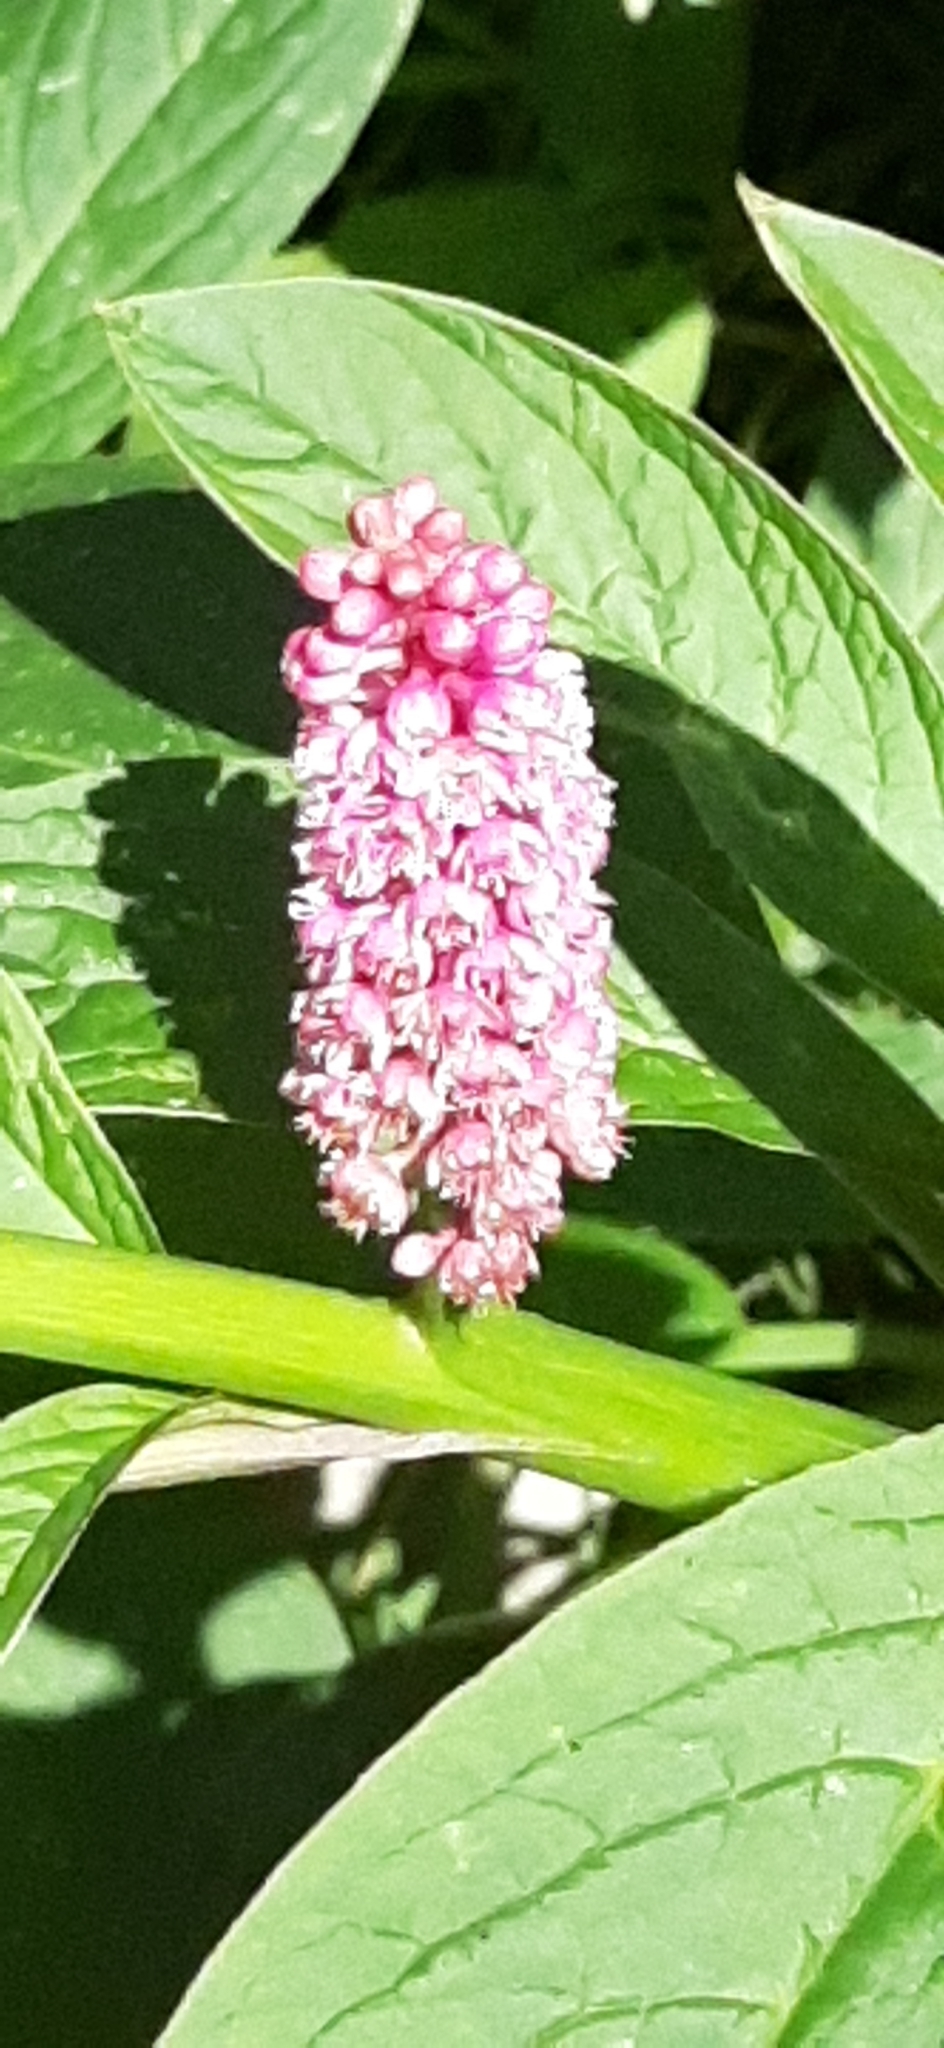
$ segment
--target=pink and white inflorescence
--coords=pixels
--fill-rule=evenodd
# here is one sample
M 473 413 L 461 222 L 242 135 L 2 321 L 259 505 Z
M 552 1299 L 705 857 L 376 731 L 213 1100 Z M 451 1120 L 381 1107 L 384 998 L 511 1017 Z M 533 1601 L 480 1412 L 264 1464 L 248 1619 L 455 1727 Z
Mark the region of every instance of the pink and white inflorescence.
M 610 1175 L 621 1150 L 621 1110 L 613 1089 L 617 1027 L 603 990 L 611 928 L 594 877 L 607 857 L 611 786 L 590 760 L 591 718 L 580 661 L 545 644 L 553 595 L 504 546 L 470 544 L 462 514 L 441 504 L 432 481 L 413 477 L 387 495 L 362 499 L 350 513 L 351 550 L 312 550 L 300 564 L 301 588 L 328 609 L 325 623 L 293 632 L 284 651 L 284 677 L 301 710 L 295 765 L 302 792 L 295 852 L 301 877 L 291 904 L 307 983 L 294 1003 L 295 1060 L 282 1085 L 300 1131 L 322 1150 L 327 1214 L 358 1237 L 372 1229 L 396 1238 L 391 1265 L 404 1278 L 436 1274 L 442 1291 L 459 1304 L 511 1302 L 538 1270 L 534 1243 L 562 1223 L 562 1172 L 596 1180 Z

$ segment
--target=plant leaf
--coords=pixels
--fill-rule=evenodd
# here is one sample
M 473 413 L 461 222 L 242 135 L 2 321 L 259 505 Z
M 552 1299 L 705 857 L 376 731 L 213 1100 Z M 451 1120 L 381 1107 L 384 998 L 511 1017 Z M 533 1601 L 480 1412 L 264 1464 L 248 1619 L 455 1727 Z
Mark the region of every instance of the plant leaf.
M 618 1019 L 620 1043 L 616 1090 L 629 1109 L 633 1126 L 670 1125 L 710 1129 L 751 1144 L 782 1151 L 796 1150 L 797 1142 L 770 1111 L 737 1081 L 710 1062 L 679 1026 L 657 994 L 620 949 L 615 948 L 608 986 Z
M 389 286 L 307 280 L 129 300 L 107 314 L 112 345 L 134 391 L 208 492 L 277 559 L 294 563 L 306 545 L 340 540 L 342 513 L 353 496 L 419 469 L 433 472 L 443 493 L 462 505 L 474 533 L 516 545 L 559 594 L 558 637 L 625 669 L 621 714 L 625 739 L 642 729 L 670 751 L 712 836 L 774 903 L 913 1007 L 944 1018 L 944 714 L 938 681 L 871 584 L 781 492 L 701 426 L 670 414 L 614 370 L 553 339 L 463 304 Z
M 434 2037 L 520 2044 L 574 2040 L 814 2044 L 937 2040 L 944 2025 L 940 1821 L 944 1757 L 942 1612 L 944 1435 L 941 1430 L 782 1486 L 675 1540 L 568 1603 L 425 1720 L 300 1845 L 230 1931 L 161 2037 L 163 2048 L 295 2048 L 330 2035 L 350 2048 L 388 2048 Z
M 193 685 L 181 644 L 199 673 L 203 709 L 216 708 L 224 720 L 236 711 L 231 662 L 220 628 L 216 579 L 238 585 L 227 606 L 247 661 L 246 688 L 265 701 L 251 664 L 275 668 L 280 622 L 271 602 L 283 579 L 247 575 L 244 546 L 232 557 L 234 537 L 181 482 L 181 473 L 160 460 L 133 464 L 100 459 L 85 463 L 15 468 L 0 479 L 0 510 L 17 522 L 0 524 L 0 587 L 13 602 L 0 600 L 0 961 L 26 990 L 80 1094 L 96 1107 L 194 1108 L 203 1098 L 194 1050 L 154 983 L 151 959 L 135 957 L 143 915 L 173 930 L 173 954 L 183 953 L 180 925 L 189 917 L 191 957 L 200 920 L 232 933 L 233 913 L 210 920 L 175 881 L 195 835 L 204 846 L 235 805 L 233 791 L 219 791 L 220 771 L 262 770 L 269 791 L 287 790 L 286 771 L 268 752 L 190 717 Z M 160 590 L 163 579 L 174 579 L 175 605 L 168 607 Z M 174 812 L 174 845 L 160 843 Z M 201 950 L 209 956 L 208 933 L 200 931 Z M 253 848 L 260 884 L 266 869 Z M 233 701 L 219 701 L 223 681 Z
M 925 652 L 939 675 L 944 675 L 944 507 L 914 475 L 898 466 L 891 452 L 850 394 L 829 429 L 817 471 L 804 499 L 809 511 L 840 545 L 861 562 Z
M 419 7 L 414 0 L 275 0 L 196 0 L 179 20 L 165 0 L 137 0 L 132 13 L 106 7 L 92 17 L 80 0 L 17 0 L 5 18 L 0 64 L 5 76 L 4 112 L 6 209 L 0 241 L 0 386 L 3 390 L 0 460 L 84 455 L 120 417 L 122 394 L 92 311 L 96 299 L 141 287 L 179 285 L 233 274 L 278 245 L 336 172 L 398 59 Z
M 883 1006 L 846 1011 L 847 1019 L 865 1042 L 879 1051 L 883 1057 L 907 1081 L 909 1085 L 932 1109 L 938 1117 L 944 1119 L 944 1035 L 940 1028 L 927 1019 L 905 1018 Z
M 709 304 L 699 294 L 693 272 L 680 265 L 656 261 L 628 271 L 624 265 L 592 271 L 580 277 L 568 291 L 555 300 L 544 325 L 617 364 L 633 382 L 659 400 L 683 410 L 695 410 L 707 378 L 715 325 Z
M 665 1356 L 689 1360 L 713 1359 L 714 1351 L 742 1333 L 747 1326 L 736 1294 L 718 1272 L 686 1249 L 651 1230 L 634 1230 L 571 1212 L 560 1235 L 541 1247 L 541 1277 L 529 1293 L 529 1306 L 542 1316 Z
M 510 1312 L 426 1331 L 391 1304 L 168 1257 L 157 1259 L 11 1236 L 0 1240 L 0 1347 L 25 1355 L 191 1385 L 196 1381 L 236 1398 L 286 1404 L 383 1428 L 459 1431 L 505 1444 L 508 1455 L 656 1507 L 685 1513 L 821 1458 L 833 1458 L 886 1438 L 888 1431 L 869 1420 L 546 1322 L 538 1316 Z
M 0 967 L 0 1228 L 63 1236 L 135 1251 L 159 1250 L 160 1238 L 135 1183 L 68 1081 L 32 1009 L 8 974 Z
M 505 1439 L 472 1438 L 461 1432 L 430 1431 L 411 1433 L 377 1429 L 349 1422 L 301 1421 L 294 1412 L 223 1401 L 204 1401 L 181 1413 L 159 1436 L 141 1446 L 113 1482 L 113 1491 L 132 1491 L 194 1483 L 222 1477 L 245 1476 L 366 1458 L 401 1463 L 456 1455 L 465 1456 L 508 1450 Z
M 872 414 L 905 461 L 939 498 L 944 498 L 944 263 L 931 253 L 877 231 L 772 197 L 741 179 L 739 187 L 744 207 L 774 268 L 825 334 Z
M 733 1071 L 876 1215 L 934 1277 L 944 1278 L 944 1217 L 939 1194 L 944 1185 L 944 1126 L 925 1100 L 808 986 L 791 976 L 767 945 L 758 945 L 692 886 L 650 864 L 633 849 L 631 823 L 616 835 L 610 864 L 618 901 L 618 929 L 631 945 L 642 973 L 723 1070 Z
M 184 1406 L 180 1397 L 154 1389 L 90 1385 L 53 1395 L 0 1421 L 0 1660 L 8 1654 L 118 1471 L 146 1439 Z
M 630 1111 L 633 1128 L 659 1124 L 708 1129 L 771 1149 L 792 1150 L 797 1143 L 764 1105 L 751 1097 L 738 1081 L 715 1066 L 683 1030 L 625 952 L 613 946 L 607 987 L 618 1018 L 620 1041 L 617 1089 Z M 634 734 L 631 746 L 625 747 L 617 724 L 608 723 L 609 700 L 604 691 L 601 701 L 602 720 L 596 750 L 603 766 L 619 783 L 620 838 L 643 850 L 648 861 L 674 876 L 762 947 L 773 951 L 769 933 L 756 901 L 727 858 L 709 838 L 668 756 L 646 739 Z M 632 947 L 632 927 L 627 925 L 627 942 Z

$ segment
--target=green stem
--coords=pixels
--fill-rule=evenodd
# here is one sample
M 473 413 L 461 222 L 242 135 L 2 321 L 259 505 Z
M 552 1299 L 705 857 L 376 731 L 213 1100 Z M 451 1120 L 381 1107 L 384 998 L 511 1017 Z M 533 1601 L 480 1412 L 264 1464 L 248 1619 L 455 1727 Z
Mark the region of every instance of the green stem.
M 431 1332 L 391 1305 L 269 1277 L 175 1259 L 9 1234 L 0 1237 L 0 1348 L 29 1357 L 53 1358 L 100 1372 L 212 1388 L 245 1399 L 275 1402 L 399 1430 L 455 1430 L 491 1442 L 505 1454 L 661 1510 L 692 1514 L 751 1487 L 888 1440 L 893 1432 L 867 1418 L 695 1366 L 687 1366 L 515 1311 L 450 1320 Z
M 751 1325 L 712 1353 L 706 1364 L 722 1373 L 760 1378 L 784 1374 L 885 1369 L 927 1375 L 944 1374 L 944 1330 L 896 1323 L 856 1325 L 842 1322 L 797 1321 Z

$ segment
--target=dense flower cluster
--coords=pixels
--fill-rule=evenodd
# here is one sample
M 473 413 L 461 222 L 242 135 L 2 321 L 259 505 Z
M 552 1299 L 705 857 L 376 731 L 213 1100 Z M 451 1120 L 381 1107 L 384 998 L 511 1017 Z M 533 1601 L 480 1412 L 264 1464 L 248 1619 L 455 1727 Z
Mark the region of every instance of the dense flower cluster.
M 282 1084 L 302 1133 L 321 1148 L 330 1216 L 358 1236 L 371 1229 L 397 1238 L 391 1262 L 401 1276 L 437 1275 L 442 1292 L 461 1304 L 511 1301 L 537 1271 L 534 1242 L 562 1223 L 561 1171 L 596 1180 L 610 1174 L 621 1148 L 621 1112 L 613 1091 L 616 1024 L 603 992 L 611 928 L 593 877 L 606 859 L 611 787 L 588 757 L 592 725 L 580 661 L 544 644 L 553 598 L 508 548 L 468 543 L 463 515 L 441 504 L 432 481 L 413 477 L 388 495 L 361 499 L 350 514 L 351 550 L 313 550 L 301 561 L 300 584 L 327 611 L 324 623 L 292 633 L 284 654 L 284 680 L 301 708 L 295 766 L 301 789 L 296 854 L 301 879 L 291 904 L 307 983 L 294 1005 L 295 1063 Z

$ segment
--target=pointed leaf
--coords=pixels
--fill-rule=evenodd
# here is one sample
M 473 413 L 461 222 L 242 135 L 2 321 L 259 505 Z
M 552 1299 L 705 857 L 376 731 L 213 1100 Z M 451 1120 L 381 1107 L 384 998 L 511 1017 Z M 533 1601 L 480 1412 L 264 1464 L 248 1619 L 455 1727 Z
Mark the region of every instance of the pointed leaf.
M 619 927 L 646 978 L 722 1069 L 733 1073 L 866 1204 L 933 1277 L 944 1282 L 944 1124 L 918 1092 L 809 987 L 792 977 L 767 946 L 760 946 L 705 899 L 696 886 L 658 869 L 626 844 L 629 833 L 617 833 L 611 866 L 619 907 Z
M 809 930 L 913 1006 L 944 1018 L 944 714 L 938 682 L 870 583 L 777 488 L 698 424 L 675 417 L 614 370 L 551 338 L 465 305 L 391 287 L 327 280 L 219 289 L 126 302 L 108 314 L 112 344 L 135 392 L 206 489 L 275 557 L 292 564 L 308 544 L 339 540 L 342 511 L 355 495 L 417 470 L 433 472 L 443 493 L 462 506 L 476 535 L 501 537 L 520 549 L 558 594 L 557 636 L 638 672 L 626 713 L 676 755 L 696 806 L 758 887 Z
M 926 653 L 937 673 L 944 676 L 944 505 L 909 471 L 900 467 L 888 447 L 850 394 L 834 417 L 805 500 L 808 510 L 847 552 L 859 560 Z
M 773 266 L 821 328 L 877 421 L 912 470 L 944 499 L 944 262 L 933 254 L 879 232 L 767 195 L 742 179 L 740 189 L 743 203 Z
M 8 974 L 0 967 L 0 1227 L 89 1241 L 135 1251 L 160 1249 L 160 1239 L 136 1185 L 90 1113 L 77 1097 L 32 1009 Z
M 780 1151 L 796 1150 L 797 1142 L 765 1105 L 752 1096 L 742 1084 L 708 1059 L 676 1022 L 653 988 L 619 949 L 614 949 L 614 964 L 607 982 L 618 1020 L 620 1047 L 617 1071 L 617 1091 L 628 1108 L 633 1126 L 664 1125 L 710 1129 L 745 1142 Z
M 155 1390 L 103 1385 L 92 1385 L 53 1395 L 0 1421 L 0 1661 L 10 1651 L 116 1474 L 144 1441 L 184 1405 L 179 1397 Z
M 294 1851 L 222 1942 L 161 2038 L 171 2048 L 300 2048 L 329 2037 L 348 2048 L 400 2048 L 424 2040 L 615 2044 L 849 2044 L 859 2048 L 939 2041 L 944 2023 L 941 1813 L 944 1776 L 943 1433 L 938 1431 L 772 1490 L 619 1572 L 559 1610 L 428 1717 Z

